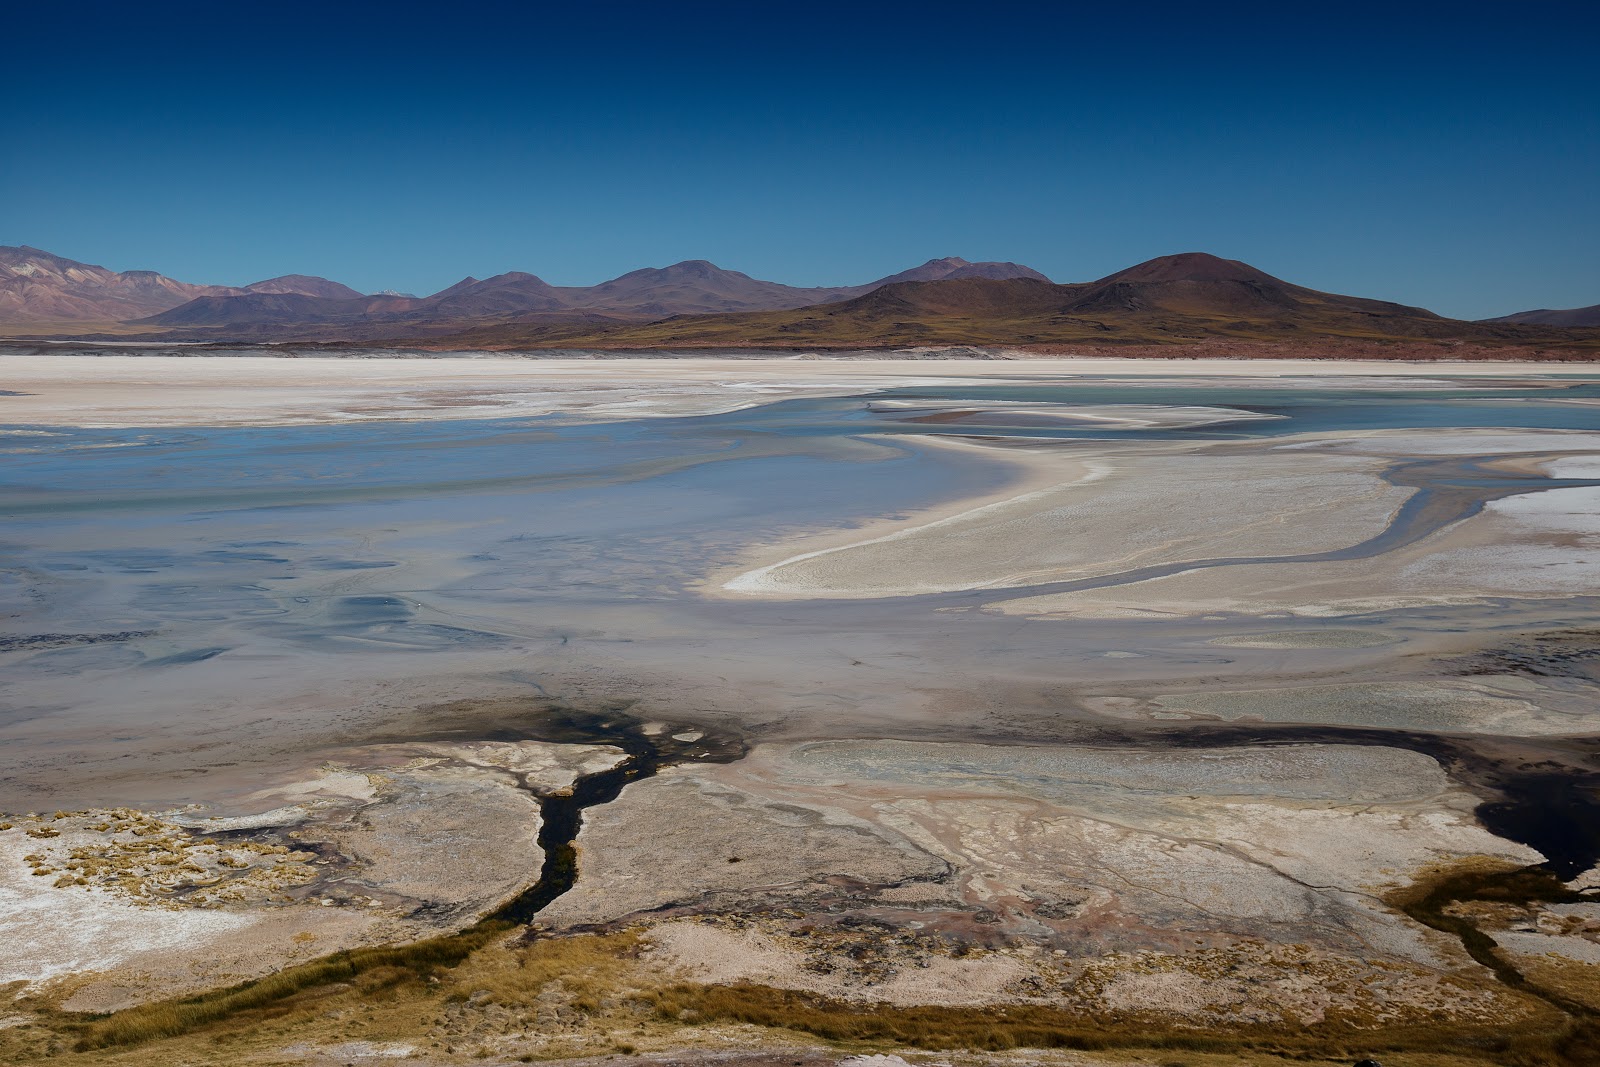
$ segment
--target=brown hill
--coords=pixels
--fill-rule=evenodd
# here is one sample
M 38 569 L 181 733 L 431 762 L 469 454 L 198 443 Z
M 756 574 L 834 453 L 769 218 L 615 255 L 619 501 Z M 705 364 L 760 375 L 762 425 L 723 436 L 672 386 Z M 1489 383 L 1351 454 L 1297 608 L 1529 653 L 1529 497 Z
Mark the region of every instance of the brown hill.
M 1560 310 L 1542 309 L 1527 311 L 1480 321 L 1490 323 L 1514 323 L 1560 327 L 1600 327 L 1600 304 L 1580 308 Z
M 1279 285 L 1289 284 L 1241 261 L 1224 259 L 1207 253 L 1191 252 L 1164 256 L 1145 261 L 1107 276 L 1094 283 L 1098 285 L 1126 283 L 1131 284 L 1223 283 Z
M 393 321 L 418 302 L 414 298 L 357 295 L 354 299 L 330 299 L 297 292 L 242 292 L 231 290 L 219 295 L 202 296 L 156 315 L 133 321 L 137 324 L 189 329 L 246 326 L 325 327 L 356 323 Z
M 1447 321 L 1424 309 L 1375 300 L 1324 293 L 1285 282 L 1247 264 L 1202 253 L 1185 253 L 1152 259 L 1093 282 L 1064 307 L 1069 313 L 1152 317 L 1174 315 L 1204 320 L 1236 316 L 1281 324 L 1304 322 L 1334 327 L 1328 317 L 1353 316 L 1352 327 L 1362 320 L 1386 333 L 1389 321 L 1411 332 L 1420 327 L 1413 320 L 1436 322 Z
M 632 312 L 653 316 L 755 310 L 784 310 L 835 299 L 847 292 L 839 288 L 801 288 L 752 278 L 740 272 L 723 269 L 705 260 L 689 260 L 661 268 L 643 268 L 593 286 L 562 289 L 570 307 L 604 311 Z
M 410 318 L 435 319 L 475 319 L 538 311 L 564 310 L 569 305 L 558 289 L 534 275 L 523 272 L 507 272 L 481 281 L 469 278 L 432 296 L 418 300 L 404 313 Z

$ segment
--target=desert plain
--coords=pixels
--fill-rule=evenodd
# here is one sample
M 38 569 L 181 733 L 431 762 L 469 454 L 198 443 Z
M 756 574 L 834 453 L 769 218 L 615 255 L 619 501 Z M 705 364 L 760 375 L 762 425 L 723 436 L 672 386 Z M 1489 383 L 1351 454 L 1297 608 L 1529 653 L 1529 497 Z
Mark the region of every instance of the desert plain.
M 6 606 L 0 637 L 0 932 L 0 1056 L 17 1063 L 497 1063 L 637 1057 L 660 1063 L 937 1063 L 1192 1064 L 1380 1059 L 1387 1065 L 1596 1063 L 1600 1004 L 1600 373 L 1583 364 L 1049 358 L 908 351 L 902 358 L 524 358 L 499 354 L 192 354 L 0 351 Z

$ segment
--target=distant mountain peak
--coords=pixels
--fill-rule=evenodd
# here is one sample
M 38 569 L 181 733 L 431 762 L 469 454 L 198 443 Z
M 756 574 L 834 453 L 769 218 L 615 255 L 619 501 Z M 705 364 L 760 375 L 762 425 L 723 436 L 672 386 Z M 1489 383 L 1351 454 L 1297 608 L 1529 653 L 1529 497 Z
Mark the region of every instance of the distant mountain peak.
M 954 271 L 969 266 L 970 262 L 959 257 L 944 257 L 931 259 L 917 266 L 876 280 L 869 285 L 874 286 L 881 286 L 911 281 L 926 281 L 941 280 Z
M 29 246 L 0 246 L 0 322 L 59 321 L 117 321 L 164 311 L 197 297 L 230 292 L 226 287 L 194 285 L 176 281 L 148 269 L 116 273 L 101 266 L 75 261 Z
M 533 274 L 521 271 L 508 271 L 472 284 L 480 286 L 515 284 L 533 284 L 541 286 L 549 286 L 547 282 Z
M 1241 261 L 1229 260 L 1204 252 L 1189 252 L 1153 258 L 1100 279 L 1096 284 L 1118 282 L 1153 283 L 1188 281 L 1215 282 L 1263 282 L 1284 285 L 1280 280 Z
M 971 265 L 971 262 L 960 257 L 938 257 L 927 261 L 913 270 L 938 270 L 947 273 Z
M 987 262 L 965 263 L 948 273 L 943 280 L 955 280 L 967 278 L 979 278 L 991 280 L 1003 280 L 1026 279 L 1048 282 L 1052 281 L 1046 275 L 1032 268 L 1012 262 Z
M 442 298 L 468 289 L 479 284 L 481 279 L 469 275 L 452 285 L 434 294 L 431 299 Z
M 363 295 L 355 289 L 325 278 L 300 274 L 289 274 L 252 283 L 243 287 L 246 292 L 265 294 L 285 294 L 294 293 L 331 299 L 357 299 Z
M 726 270 L 707 260 L 701 259 L 680 261 L 663 267 L 653 267 L 641 268 L 624 274 L 611 281 L 622 281 L 628 279 L 656 279 L 673 280 L 727 278 L 744 278 L 749 277 L 739 272 Z
M 973 262 L 960 257 L 942 257 L 929 260 L 918 266 L 870 283 L 871 288 L 903 282 L 953 280 L 968 278 L 999 280 L 1026 278 L 1048 281 L 1046 276 L 1032 268 L 1009 262 Z
M 1568 309 L 1536 309 L 1483 320 L 1488 323 L 1505 323 L 1539 325 L 1566 328 L 1577 328 L 1600 327 L 1600 304 Z

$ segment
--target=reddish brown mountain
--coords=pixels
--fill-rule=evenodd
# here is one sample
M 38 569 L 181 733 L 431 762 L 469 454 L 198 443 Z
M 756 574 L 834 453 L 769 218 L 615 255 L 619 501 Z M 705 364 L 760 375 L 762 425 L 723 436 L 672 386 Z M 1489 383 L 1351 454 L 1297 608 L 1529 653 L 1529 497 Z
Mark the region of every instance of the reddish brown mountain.
M 1446 319 L 1425 310 L 1385 301 L 1320 292 L 1278 279 L 1252 266 L 1198 252 L 1157 258 L 1089 283 L 1061 285 L 1030 278 L 950 278 L 889 284 L 853 299 L 786 311 L 672 318 L 648 324 L 614 324 L 586 335 L 563 329 L 559 337 L 536 324 L 510 325 L 474 335 L 483 343 L 621 348 L 676 347 L 854 348 L 919 345 L 1175 345 L 1206 341 L 1381 343 L 1456 340 L 1484 343 L 1600 346 L 1600 336 L 1508 324 L 1482 324 Z
M 1288 284 L 1241 261 L 1224 259 L 1207 253 L 1191 252 L 1164 256 L 1145 261 L 1107 276 L 1092 284 L 1115 284 L 1232 283 L 1278 285 Z
M 1247 264 L 1202 253 L 1185 253 L 1152 259 L 1080 287 L 1061 309 L 1064 314 L 1083 315 L 1109 314 L 1158 316 L 1166 314 L 1197 318 L 1265 319 L 1287 324 L 1304 319 L 1322 319 L 1330 314 L 1369 319 L 1369 325 L 1388 319 L 1445 321 L 1423 309 L 1375 300 L 1324 293 L 1285 282 Z
M 316 277 L 290 274 L 239 288 L 188 285 L 149 271 L 113 272 L 26 247 L 0 249 L 0 323 L 42 324 L 59 334 L 65 322 L 97 323 L 96 336 L 116 337 L 118 319 L 142 328 L 141 336 L 171 340 L 270 340 L 418 342 L 499 346 L 850 348 L 934 344 L 1054 346 L 1064 344 L 1125 345 L 1261 342 L 1384 344 L 1398 341 L 1561 346 L 1600 350 L 1600 331 L 1561 328 L 1597 309 L 1531 313 L 1476 324 L 1446 319 L 1420 308 L 1385 301 L 1321 292 L 1278 279 L 1248 264 L 1199 252 L 1160 257 L 1090 282 L 1058 285 L 1021 264 L 941 258 L 867 285 L 805 288 L 765 281 L 700 260 L 638 270 L 593 286 L 553 286 L 531 273 L 511 272 L 484 279 L 469 277 L 431 296 L 371 295 Z

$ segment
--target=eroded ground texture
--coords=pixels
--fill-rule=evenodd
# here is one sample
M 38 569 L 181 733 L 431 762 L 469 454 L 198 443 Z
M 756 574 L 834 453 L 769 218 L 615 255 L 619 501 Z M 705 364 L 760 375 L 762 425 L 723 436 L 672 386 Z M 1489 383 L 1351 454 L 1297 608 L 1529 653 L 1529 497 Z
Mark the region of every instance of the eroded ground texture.
M 0 585 L 0 1058 L 7 1062 L 317 1064 L 644 1060 L 737 1067 L 1315 1062 L 1586 1064 L 1600 1052 L 1600 377 L 1580 367 L 935 360 L 606 360 L 1 356 L 0 501 L 7 517 Z

